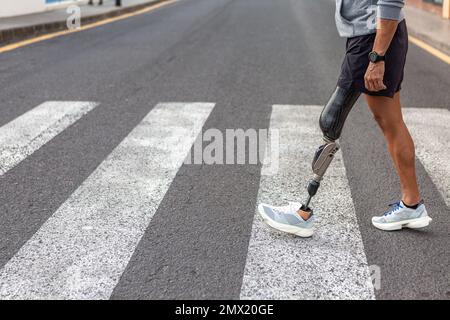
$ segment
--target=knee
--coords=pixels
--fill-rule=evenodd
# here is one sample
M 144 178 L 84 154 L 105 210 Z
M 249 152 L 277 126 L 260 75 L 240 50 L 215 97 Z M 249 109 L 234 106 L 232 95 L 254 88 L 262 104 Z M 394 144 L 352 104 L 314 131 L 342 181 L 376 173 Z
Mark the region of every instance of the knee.
M 385 129 L 388 129 L 389 125 L 388 127 L 389 122 L 387 118 L 380 115 L 376 114 L 373 115 L 373 116 L 374 119 L 382 130 L 385 131 Z
M 398 121 L 389 117 L 380 115 L 378 114 L 374 114 L 373 117 L 382 131 L 386 134 L 394 134 L 403 123 L 401 123 Z

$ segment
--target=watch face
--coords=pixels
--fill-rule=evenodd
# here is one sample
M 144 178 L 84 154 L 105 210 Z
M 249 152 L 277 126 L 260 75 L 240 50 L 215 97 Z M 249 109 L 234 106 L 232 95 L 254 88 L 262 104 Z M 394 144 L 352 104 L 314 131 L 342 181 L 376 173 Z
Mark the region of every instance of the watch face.
M 377 60 L 378 55 L 374 52 L 371 52 L 369 55 L 369 60 L 372 62 L 376 62 Z

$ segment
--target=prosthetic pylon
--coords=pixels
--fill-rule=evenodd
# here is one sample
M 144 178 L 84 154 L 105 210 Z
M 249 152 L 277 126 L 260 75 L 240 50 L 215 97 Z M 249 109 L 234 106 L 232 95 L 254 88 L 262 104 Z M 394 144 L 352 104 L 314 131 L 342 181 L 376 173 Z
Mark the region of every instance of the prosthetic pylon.
M 322 111 L 319 123 L 323 134 L 324 144 L 319 147 L 316 152 L 312 164 L 312 170 L 314 175 L 307 187 L 308 196 L 305 202 L 300 209 L 306 212 L 312 213 L 310 206 L 311 200 L 316 194 L 320 186 L 321 181 L 323 178 L 336 153 L 341 148 L 337 140 L 339 139 L 345 122 L 349 113 L 358 99 L 361 93 L 354 90 L 349 90 L 337 87 Z

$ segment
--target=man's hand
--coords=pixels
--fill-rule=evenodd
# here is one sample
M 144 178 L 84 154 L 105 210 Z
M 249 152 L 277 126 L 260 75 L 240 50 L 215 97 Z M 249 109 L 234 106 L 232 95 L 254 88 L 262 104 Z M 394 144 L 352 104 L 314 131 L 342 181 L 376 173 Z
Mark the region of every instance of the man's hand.
M 385 63 L 386 62 L 382 61 L 381 62 L 375 63 L 370 62 L 364 78 L 365 82 L 365 86 L 369 91 L 374 92 L 380 91 L 385 89 L 387 88 L 384 83 L 383 81 L 385 72 Z

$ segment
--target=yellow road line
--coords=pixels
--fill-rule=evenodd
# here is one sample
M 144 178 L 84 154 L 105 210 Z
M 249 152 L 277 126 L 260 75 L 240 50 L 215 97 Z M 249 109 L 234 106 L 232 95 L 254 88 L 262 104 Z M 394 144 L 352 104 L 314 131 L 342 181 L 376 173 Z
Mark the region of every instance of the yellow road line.
M 163 2 L 155 4 L 137 11 L 125 14 L 115 17 L 109 18 L 82 26 L 80 28 L 71 30 L 65 30 L 52 33 L 40 36 L 22 41 L 1 47 L 0 48 L 0 53 L 11 51 L 24 46 L 54 38 L 73 33 L 75 33 L 90 29 L 107 24 L 139 15 L 149 12 L 161 7 L 179 1 L 177 0 L 168 0 Z
M 450 56 L 435 48 L 421 40 L 418 39 L 412 36 L 409 36 L 409 41 L 418 46 L 424 50 L 448 64 L 450 64 Z

